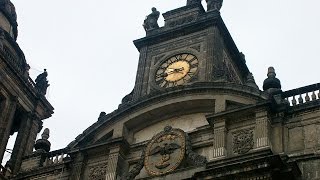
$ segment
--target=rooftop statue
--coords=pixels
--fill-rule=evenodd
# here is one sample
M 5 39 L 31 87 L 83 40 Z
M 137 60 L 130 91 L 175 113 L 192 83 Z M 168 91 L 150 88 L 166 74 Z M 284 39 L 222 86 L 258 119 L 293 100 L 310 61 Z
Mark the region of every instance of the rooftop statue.
M 154 6 L 152 9 L 152 13 L 148 15 L 144 21 L 143 26 L 146 31 L 149 31 L 150 30 L 159 28 L 159 26 L 157 22 L 159 17 L 160 13 Z
M 36 81 L 35 79 L 36 84 L 35 86 L 39 92 L 40 94 L 45 95 L 47 90 L 47 88 L 49 85 L 47 79 L 48 74 L 45 68 L 44 71 L 44 72 L 37 76 Z
M 223 3 L 223 0 L 206 0 L 207 4 L 207 11 L 216 10 L 220 11 L 221 8 Z
M 14 6 L 11 2 L 10 0 L 0 0 L 0 9 L 4 10 L 7 14 L 11 16 L 12 20 L 16 21 L 17 19 L 16 11 Z

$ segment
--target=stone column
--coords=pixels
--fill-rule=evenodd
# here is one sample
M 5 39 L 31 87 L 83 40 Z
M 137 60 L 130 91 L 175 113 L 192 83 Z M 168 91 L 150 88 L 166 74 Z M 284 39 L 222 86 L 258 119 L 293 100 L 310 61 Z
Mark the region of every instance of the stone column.
M 39 122 L 38 121 L 33 113 L 26 113 L 24 117 L 20 121 L 21 123 L 19 128 L 17 137 L 11 157 L 11 158 L 8 164 L 11 168 L 14 174 L 19 171 L 20 166 L 22 161 L 22 157 L 26 154 L 28 154 L 30 150 L 30 148 L 31 144 L 33 148 L 34 142 L 36 137 L 35 137 L 34 133 L 38 132 L 38 128 L 39 126 L 35 124 Z
M 3 156 L 6 149 L 7 143 L 9 139 L 13 121 L 14 115 L 16 110 L 16 106 L 18 101 L 19 100 L 15 97 L 10 99 L 5 99 L 1 100 L 0 105 L 1 106 L 0 113 L 0 160 L 2 161 Z
M 213 154 L 213 159 L 224 157 L 226 156 L 226 123 L 224 119 L 219 120 L 215 121 L 214 126 L 214 137 Z
M 265 110 L 261 110 L 256 112 L 256 129 L 255 127 L 256 135 L 256 148 L 262 148 L 269 147 L 270 145 L 269 133 L 270 129 L 270 124 L 268 116 L 268 112 Z

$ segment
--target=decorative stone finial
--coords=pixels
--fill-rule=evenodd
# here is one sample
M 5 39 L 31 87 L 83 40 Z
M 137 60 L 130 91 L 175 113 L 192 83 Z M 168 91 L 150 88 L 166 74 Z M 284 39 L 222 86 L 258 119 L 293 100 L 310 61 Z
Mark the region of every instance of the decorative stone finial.
M 254 88 L 259 89 L 259 88 L 255 82 L 254 77 L 252 73 L 248 73 L 246 83 L 246 85 Z
M 45 128 L 45 129 L 42 134 L 42 136 L 41 134 L 42 139 L 48 140 L 48 139 L 50 136 L 49 137 L 50 131 L 48 128 Z
M 144 21 L 143 26 L 146 32 L 147 31 L 155 29 L 158 29 L 159 27 L 158 23 L 157 23 L 160 13 L 154 6 L 152 9 L 152 13 L 148 15 Z
M 276 92 L 281 91 L 281 83 L 279 79 L 277 78 L 276 77 L 275 69 L 273 67 L 269 67 L 268 70 L 268 75 L 267 73 L 268 78 L 264 80 L 263 86 L 263 90 L 266 91 L 270 92 L 268 93 L 272 93 Z
M 45 68 L 44 71 L 44 72 L 37 76 L 36 81 L 35 79 L 36 84 L 35 86 L 40 94 L 45 95 L 46 93 L 48 85 L 49 86 L 47 78 L 48 74 Z
M 207 4 L 207 11 L 212 11 L 217 10 L 215 11 L 220 11 L 221 8 L 223 3 L 223 0 L 206 0 Z
M 50 131 L 47 127 L 43 132 L 41 136 L 42 138 L 37 140 L 34 146 L 34 147 L 36 151 L 36 152 L 41 153 L 49 152 L 51 147 L 51 143 L 48 140 L 49 136 L 50 137 L 49 133 L 50 135 Z

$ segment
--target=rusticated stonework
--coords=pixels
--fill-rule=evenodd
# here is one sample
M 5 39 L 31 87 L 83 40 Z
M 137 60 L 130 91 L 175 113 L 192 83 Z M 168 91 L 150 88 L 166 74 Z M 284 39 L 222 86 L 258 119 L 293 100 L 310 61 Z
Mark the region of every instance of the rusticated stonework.
M 90 168 L 89 173 L 89 180 L 104 180 L 106 179 L 106 175 L 107 163 L 102 163 L 104 164 L 99 164 Z
M 244 154 L 251 150 L 252 149 L 254 145 L 253 130 L 254 129 L 244 129 L 232 133 L 233 135 L 233 152 L 237 154 Z

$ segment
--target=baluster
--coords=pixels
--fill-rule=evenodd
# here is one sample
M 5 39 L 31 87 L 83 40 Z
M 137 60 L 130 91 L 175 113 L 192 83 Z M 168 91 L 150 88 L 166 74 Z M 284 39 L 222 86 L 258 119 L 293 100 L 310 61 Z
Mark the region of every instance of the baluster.
M 48 160 L 48 165 L 54 164 L 53 163 L 53 157 L 50 157 L 49 162 Z
M 303 99 L 301 93 L 298 99 L 299 104 L 303 104 Z
M 293 96 L 292 103 L 293 106 L 297 105 L 297 102 L 295 96 Z
M 310 100 L 310 97 L 308 93 L 306 93 L 305 100 L 307 102 L 311 101 Z
M 316 100 L 317 98 L 314 90 L 311 96 L 312 101 Z
M 285 98 L 285 103 L 288 105 L 290 105 L 289 98 Z
M 60 156 L 59 161 L 59 163 L 62 163 L 63 162 L 64 154 L 63 152 Z
M 57 164 L 58 163 L 59 155 L 57 154 L 54 158 L 54 164 Z

